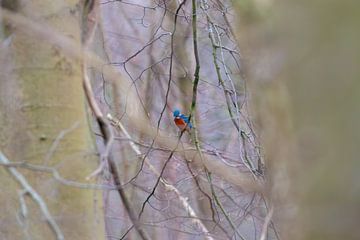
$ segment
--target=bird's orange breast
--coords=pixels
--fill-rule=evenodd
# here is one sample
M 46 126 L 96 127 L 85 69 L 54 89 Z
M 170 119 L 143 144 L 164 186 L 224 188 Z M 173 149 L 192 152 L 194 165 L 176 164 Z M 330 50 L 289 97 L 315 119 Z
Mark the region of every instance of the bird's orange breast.
M 174 121 L 177 126 L 182 129 L 184 129 L 186 127 L 186 123 L 183 119 L 179 118 L 175 118 Z

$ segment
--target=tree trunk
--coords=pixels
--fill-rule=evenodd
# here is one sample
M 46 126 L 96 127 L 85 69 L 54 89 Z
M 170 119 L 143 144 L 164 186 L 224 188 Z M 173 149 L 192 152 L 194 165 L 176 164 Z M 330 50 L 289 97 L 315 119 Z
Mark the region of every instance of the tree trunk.
M 10 29 L 11 38 L 10 49 L 0 48 L 0 78 L 0 141 L 0 150 L 13 162 L 23 161 L 27 163 L 45 166 L 56 169 L 63 178 L 83 183 L 85 178 L 96 167 L 97 162 L 85 109 L 85 100 L 82 87 L 82 70 L 80 61 L 71 59 L 64 55 L 57 46 L 29 37 L 20 28 Z M 32 187 L 39 193 L 48 207 L 50 213 L 59 226 L 66 239 L 102 239 L 104 235 L 100 206 L 97 200 L 101 199 L 100 192 L 95 194 L 93 190 L 66 186 L 58 181 L 49 173 L 18 168 Z M 25 200 L 29 213 L 21 220 L 18 213 L 20 209 L 18 191 L 23 189 L 6 170 L 6 167 L 0 167 L 0 181 L 2 185 L 0 195 L 1 212 L 0 216 L 0 239 L 54 239 L 55 235 L 48 226 L 38 207 L 31 197 L 26 196 Z M 25 16 L 32 20 L 44 23 L 61 33 L 80 43 L 81 39 L 81 22 L 80 1 L 67 1 L 35 0 L 19 4 L 16 12 Z

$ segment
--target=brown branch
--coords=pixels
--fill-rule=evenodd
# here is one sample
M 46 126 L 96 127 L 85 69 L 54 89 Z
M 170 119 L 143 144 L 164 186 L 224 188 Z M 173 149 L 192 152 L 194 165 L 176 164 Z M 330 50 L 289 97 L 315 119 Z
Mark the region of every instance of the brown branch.
M 180 3 L 176 11 L 174 19 L 174 25 L 173 30 L 171 33 L 171 50 L 170 57 L 169 76 L 168 83 L 165 98 L 165 103 L 160 114 L 160 116 L 157 123 L 157 133 L 158 133 L 162 117 L 165 111 L 167 104 L 167 100 L 169 95 L 171 83 L 172 81 L 173 60 L 174 50 L 174 38 L 176 30 L 178 15 L 179 12 L 183 5 L 185 4 L 186 0 L 184 0 L 184 1 Z M 148 150 L 142 159 L 139 169 L 135 175 L 131 180 L 132 181 L 137 178 L 137 177 L 140 173 L 142 170 L 144 165 L 145 159 L 149 154 L 151 152 L 155 142 L 158 135 L 156 134 L 152 141 L 152 142 Z M 138 215 L 141 216 L 141 214 Z
M 167 165 L 170 161 L 178 146 L 180 142 L 181 138 L 184 133 L 186 129 L 184 129 L 179 136 L 178 139 L 177 143 L 175 147 L 171 152 L 169 156 L 165 162 L 162 168 L 155 184 L 151 192 L 143 203 L 142 206 L 141 210 L 138 217 L 140 219 L 141 216 L 144 210 L 146 205 L 149 201 L 150 199 L 154 194 L 156 189 L 159 184 L 163 174 L 165 170 Z
M 104 137 L 106 148 L 105 152 L 101 158 L 101 162 L 106 161 L 109 166 L 110 172 L 113 178 L 114 183 L 116 186 L 122 186 L 119 173 L 117 169 L 116 164 L 111 154 L 111 149 L 114 139 L 112 131 L 111 126 L 107 120 L 103 115 L 95 99 L 91 86 L 91 84 L 86 72 L 86 64 L 84 64 L 83 69 L 84 73 L 83 82 L 83 87 L 89 104 L 95 116 L 101 132 Z M 121 187 L 118 187 L 117 190 L 119 194 L 125 208 L 126 209 L 130 219 L 141 238 L 145 240 L 150 239 L 147 234 L 141 227 L 139 222 L 136 217 L 135 212 L 131 205 L 131 204 L 124 191 Z
M 160 181 L 167 190 L 172 191 L 176 194 L 184 208 L 187 212 L 189 216 L 193 218 L 193 222 L 206 234 L 210 233 L 209 232 L 209 231 L 201 220 L 200 220 L 192 206 L 188 203 L 188 198 L 183 196 L 179 190 L 172 184 L 165 180 L 161 175 L 155 168 L 148 160 L 149 159 L 145 158 L 144 161 L 148 166 L 151 171 L 160 179 Z M 115 119 L 110 115 L 112 114 L 108 114 L 107 117 L 115 126 L 117 126 L 128 139 L 132 140 L 131 136 L 120 121 Z M 140 149 L 137 147 L 133 141 L 130 141 L 129 143 L 131 147 L 135 152 L 135 153 L 140 155 L 141 153 Z M 209 239 L 209 240 L 214 239 L 210 236 L 208 235 L 205 237 Z

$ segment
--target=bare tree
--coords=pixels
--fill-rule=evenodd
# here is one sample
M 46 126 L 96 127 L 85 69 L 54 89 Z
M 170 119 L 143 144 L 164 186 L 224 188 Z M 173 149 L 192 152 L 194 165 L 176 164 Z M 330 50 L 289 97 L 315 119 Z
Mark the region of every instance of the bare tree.
M 267 215 L 267 199 L 257 192 L 263 185 L 263 164 L 259 145 L 248 110 L 245 77 L 240 61 L 241 55 L 234 34 L 234 20 L 226 6 L 222 2 L 192 1 L 162 1 L 136 2 L 106 1 L 101 4 L 104 42 L 109 64 L 115 67 L 130 87 L 125 97 L 110 80 L 105 78 L 100 79 L 98 97 L 100 102 L 104 103 L 103 109 L 111 114 L 111 120 L 119 129 L 114 144 L 120 157 L 118 161 L 120 172 L 126 174 L 124 181 L 135 210 L 139 213 L 139 219 L 153 238 L 161 238 L 165 234 L 171 239 L 220 238 L 255 239 L 261 234 L 263 224 Z M 110 193 L 107 195 L 108 219 L 107 231 L 110 239 L 123 238 L 132 234 L 133 222 L 128 222 L 128 226 L 123 225 L 123 208 L 119 208 L 120 200 Z M 172 110 L 180 107 L 185 114 L 190 114 L 194 128 L 190 134 L 179 132 L 172 121 Z M 133 116 L 138 116 L 146 127 L 139 128 Z M 276 227 L 271 220 L 269 235 L 275 236 Z M 104 83 L 107 88 L 115 88 L 114 93 L 101 90 Z M 173 190 L 169 191 L 167 184 L 171 184 Z M 164 142 L 164 137 L 168 138 L 167 143 Z M 181 199 L 188 199 L 185 204 Z M 112 105 L 111 98 L 116 101 Z
M 1 0 L 0 17 L 0 177 L 2 185 L 0 189 L 0 238 L 11 239 L 235 239 L 249 240 L 336 238 L 356 239 L 359 235 L 353 223 L 358 219 L 356 181 L 356 138 L 343 133 L 343 121 L 353 127 L 353 116 L 342 109 L 334 118 L 327 103 L 339 109 L 344 107 L 321 91 L 323 85 L 332 96 L 340 95 L 350 107 L 345 91 L 356 88 L 350 80 L 340 84 L 338 76 L 356 77 L 358 72 L 353 67 L 357 57 L 345 45 L 356 49 L 358 36 L 352 30 L 358 18 L 342 14 L 357 5 L 329 2 L 329 8 L 324 9 L 315 3 L 284 4 L 279 6 L 271 1 L 165 0 L 140 0 L 16 1 Z M 173 112 L 176 108 L 189 118 L 192 128 L 179 129 L 174 122 Z M 328 14 L 331 6 L 339 6 L 337 22 Z M 348 163 L 339 165 L 337 160 L 344 156 L 352 160 Z M 343 178 L 331 178 L 340 170 L 345 173 Z M 339 193 L 352 200 L 334 200 Z M 298 19 L 290 21 L 287 13 L 294 13 Z M 335 218 L 341 219 L 343 224 L 335 224 Z M 329 60 L 330 70 L 322 65 Z M 339 154 L 338 148 L 343 149 L 344 155 Z M 345 142 L 348 137 L 353 143 Z

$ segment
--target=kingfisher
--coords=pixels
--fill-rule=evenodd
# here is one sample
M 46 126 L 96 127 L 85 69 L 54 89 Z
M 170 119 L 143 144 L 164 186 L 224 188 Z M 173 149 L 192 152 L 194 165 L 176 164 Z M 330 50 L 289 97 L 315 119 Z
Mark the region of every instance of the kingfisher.
M 186 116 L 180 113 L 181 112 L 177 109 L 173 111 L 174 121 L 178 128 L 182 131 L 185 129 L 189 132 L 192 128 L 192 124 L 191 124 L 189 116 Z

